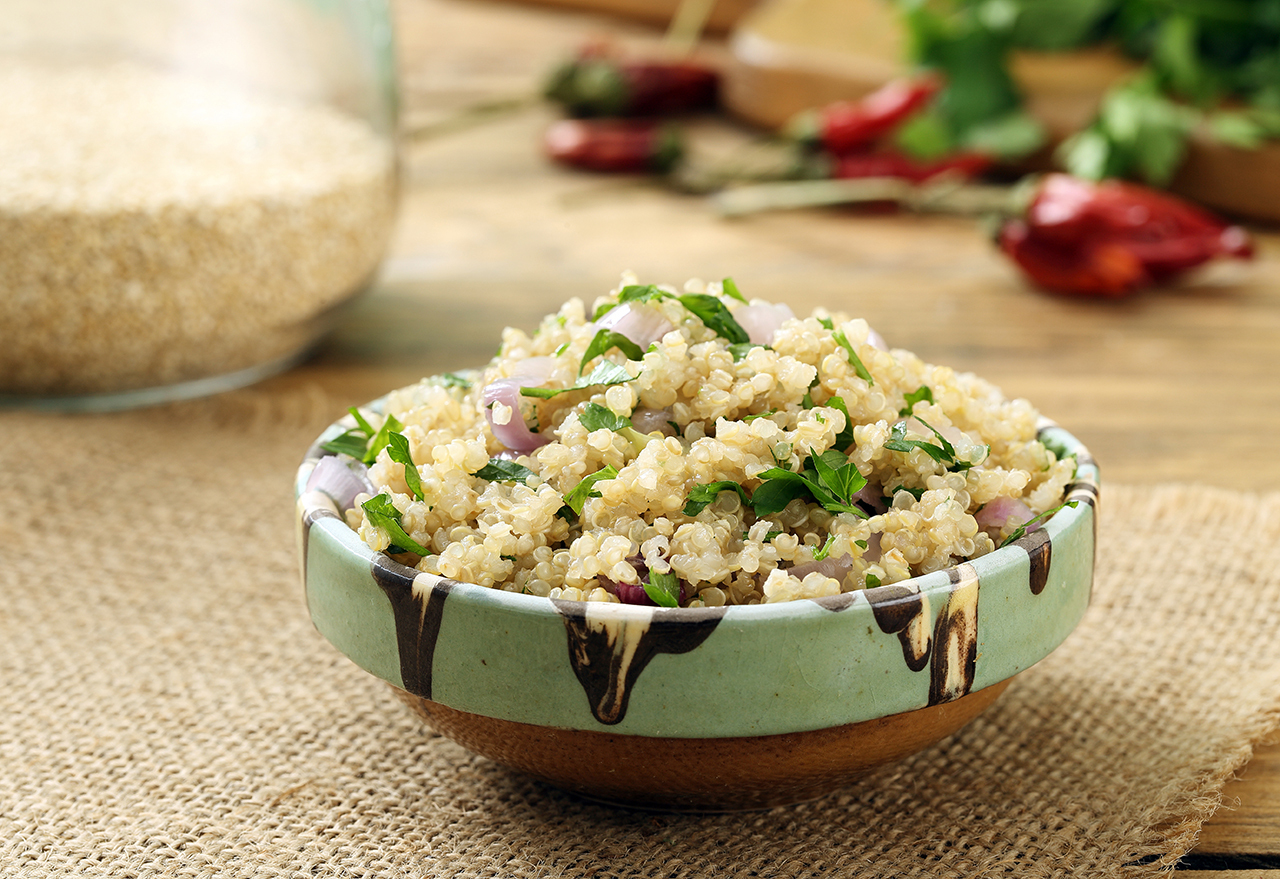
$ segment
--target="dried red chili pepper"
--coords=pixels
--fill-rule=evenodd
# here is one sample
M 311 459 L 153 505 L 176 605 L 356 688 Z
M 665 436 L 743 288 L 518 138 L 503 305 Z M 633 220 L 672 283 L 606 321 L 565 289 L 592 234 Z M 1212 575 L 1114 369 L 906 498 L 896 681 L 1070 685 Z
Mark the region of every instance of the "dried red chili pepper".
M 715 108 L 718 102 L 719 73 L 710 67 L 690 61 L 628 61 L 612 57 L 606 48 L 591 46 L 583 50 L 577 58 L 554 71 L 543 90 L 546 98 L 562 105 L 567 113 L 576 117 L 638 117 L 673 115 Z
M 836 157 L 831 176 L 837 179 L 851 179 L 881 177 L 895 178 L 921 183 L 944 174 L 949 174 L 962 179 L 969 179 L 990 168 L 993 162 L 990 157 L 976 153 L 958 153 L 934 160 L 916 160 L 900 153 L 884 152 L 869 153 L 854 153 Z
M 678 131 L 672 126 L 638 120 L 565 119 L 553 123 L 545 132 L 544 143 L 548 155 L 554 160 L 573 167 L 596 171 L 626 173 L 665 172 L 671 169 L 683 154 L 682 140 Z
M 893 132 L 906 120 L 927 105 L 942 87 L 942 80 L 934 75 L 895 80 L 857 101 L 832 103 L 820 109 L 800 113 L 787 125 L 786 134 L 809 148 L 824 149 L 838 155 L 860 151 Z
M 1069 294 L 1120 297 L 1157 282 L 1167 280 L 1217 257 L 1251 258 L 1253 242 L 1241 227 L 1229 225 L 1208 212 L 1165 193 L 1135 184 L 1113 180 L 1095 183 L 1062 174 L 1052 174 L 1042 179 L 1023 215 L 1003 222 L 998 234 L 999 246 L 1033 282 L 1048 289 Z

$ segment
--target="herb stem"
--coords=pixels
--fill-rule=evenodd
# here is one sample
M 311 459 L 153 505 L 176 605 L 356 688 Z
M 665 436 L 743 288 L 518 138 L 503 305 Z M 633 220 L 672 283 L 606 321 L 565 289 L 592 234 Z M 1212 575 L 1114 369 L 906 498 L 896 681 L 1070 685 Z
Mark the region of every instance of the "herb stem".
M 961 185 L 954 181 L 943 181 L 922 185 L 898 178 L 875 178 L 807 180 L 745 186 L 720 193 L 712 200 L 717 212 L 727 218 L 765 211 L 880 202 L 890 202 L 914 212 L 941 213 L 968 215 L 1011 212 L 1016 205 L 1015 189 L 1004 186 L 972 184 Z

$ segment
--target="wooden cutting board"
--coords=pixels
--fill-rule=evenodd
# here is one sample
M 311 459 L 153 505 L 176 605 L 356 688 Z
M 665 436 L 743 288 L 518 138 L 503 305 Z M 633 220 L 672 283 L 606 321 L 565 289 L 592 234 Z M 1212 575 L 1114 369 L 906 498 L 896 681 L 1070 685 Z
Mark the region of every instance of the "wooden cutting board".
M 746 13 L 732 31 L 729 45 L 731 62 L 725 78 L 724 98 L 731 112 L 750 123 L 773 129 L 782 125 L 798 111 L 837 100 L 860 97 L 905 71 L 906 40 L 888 3 L 883 0 L 767 0 Z M 1013 58 L 1012 73 L 1026 97 L 1028 109 L 1058 138 L 1093 119 L 1102 92 L 1135 71 L 1134 64 L 1114 53 L 1100 50 L 1068 53 L 1022 53 Z M 1170 189 L 1224 212 L 1272 222 L 1280 222 L 1280 143 L 1274 142 L 1254 151 L 1231 148 L 1194 137 L 1187 158 Z

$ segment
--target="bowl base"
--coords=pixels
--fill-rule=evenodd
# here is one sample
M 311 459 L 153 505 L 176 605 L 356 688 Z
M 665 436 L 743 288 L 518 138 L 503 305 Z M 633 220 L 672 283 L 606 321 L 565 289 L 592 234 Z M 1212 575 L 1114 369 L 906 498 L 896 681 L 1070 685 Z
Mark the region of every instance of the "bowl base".
M 468 749 L 505 766 L 586 798 L 621 806 L 669 811 L 717 812 L 758 810 L 816 799 L 849 784 L 876 767 L 899 760 L 959 730 L 996 700 L 1011 678 L 951 701 L 890 716 L 818 730 L 759 736 L 715 738 L 664 738 L 537 726 L 461 712 L 395 688 L 403 700 L 439 732 Z

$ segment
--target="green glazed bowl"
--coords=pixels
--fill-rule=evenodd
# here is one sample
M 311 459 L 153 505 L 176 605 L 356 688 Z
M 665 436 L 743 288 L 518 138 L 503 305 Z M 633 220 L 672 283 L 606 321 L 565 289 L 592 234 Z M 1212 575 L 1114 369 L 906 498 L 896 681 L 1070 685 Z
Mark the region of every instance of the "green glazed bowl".
M 1089 603 L 1095 554 L 1098 470 L 1086 448 L 1061 428 L 1045 420 L 1039 437 L 1075 454 L 1079 465 L 1064 508 L 1024 537 L 979 559 L 911 580 L 826 598 L 742 607 L 678 609 L 567 601 L 510 593 L 418 572 L 370 548 L 346 525 L 328 496 L 305 488 L 325 442 L 344 428 L 333 424 L 308 452 L 296 479 L 298 536 L 307 603 L 315 626 L 341 653 L 391 686 L 439 732 L 502 764 L 587 797 L 634 806 L 688 811 L 761 808 L 815 798 L 953 733 L 992 703 L 1014 676 L 1047 656 L 1074 629 Z

